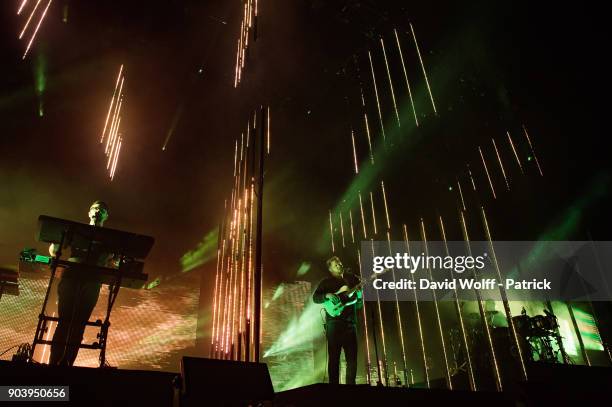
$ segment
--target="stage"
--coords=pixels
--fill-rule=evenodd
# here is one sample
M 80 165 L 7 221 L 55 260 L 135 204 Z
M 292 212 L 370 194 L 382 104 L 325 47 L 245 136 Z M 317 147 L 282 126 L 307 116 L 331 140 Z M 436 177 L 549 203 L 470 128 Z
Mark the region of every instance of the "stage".
M 69 401 L 62 405 L 110 406 L 127 405 L 152 406 L 162 407 L 200 405 L 247 405 L 251 403 L 272 406 L 312 406 L 348 404 L 359 405 L 378 405 L 383 406 L 425 404 L 433 405 L 450 404 L 484 406 L 589 405 L 595 405 L 607 397 L 609 387 L 612 383 L 612 368 L 537 364 L 529 365 L 529 381 L 516 383 L 512 390 L 502 392 L 453 390 L 442 388 L 408 388 L 361 385 L 334 385 L 319 383 L 263 396 L 261 377 L 252 376 L 262 373 L 246 368 L 236 375 L 237 362 L 214 361 L 219 367 L 193 373 L 200 382 L 196 390 L 191 391 L 183 385 L 190 380 L 183 380 L 182 373 L 104 368 L 60 367 L 0 361 L 0 386 L 69 386 Z M 248 399 L 251 394 L 258 394 L 266 399 Z

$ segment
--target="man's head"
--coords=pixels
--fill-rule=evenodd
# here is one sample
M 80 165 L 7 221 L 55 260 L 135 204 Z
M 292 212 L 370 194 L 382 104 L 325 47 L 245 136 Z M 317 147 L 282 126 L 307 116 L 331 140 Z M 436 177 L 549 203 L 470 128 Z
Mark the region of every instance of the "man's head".
M 93 202 L 90 207 L 88 215 L 90 220 L 90 224 L 98 226 L 103 226 L 104 221 L 105 222 L 109 215 L 108 205 L 105 202 L 97 200 L 97 201 Z
M 332 256 L 334 257 L 329 258 L 326 263 L 329 271 L 332 276 L 336 278 L 342 278 L 343 272 L 344 272 L 344 268 L 341 261 L 337 256 Z

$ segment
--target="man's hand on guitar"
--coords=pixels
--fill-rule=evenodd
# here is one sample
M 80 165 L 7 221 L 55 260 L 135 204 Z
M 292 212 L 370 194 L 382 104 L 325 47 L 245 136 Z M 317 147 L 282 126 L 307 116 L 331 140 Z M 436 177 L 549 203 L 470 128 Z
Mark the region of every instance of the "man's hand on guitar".
M 335 294 L 331 293 L 327 293 L 325 296 L 326 300 L 331 302 L 334 304 L 336 304 L 340 302 L 340 298 Z

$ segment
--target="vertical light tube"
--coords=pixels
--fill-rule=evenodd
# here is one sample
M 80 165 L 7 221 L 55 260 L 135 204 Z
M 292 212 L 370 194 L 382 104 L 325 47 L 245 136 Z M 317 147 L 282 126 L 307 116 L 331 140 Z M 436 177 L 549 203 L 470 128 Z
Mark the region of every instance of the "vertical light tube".
M 454 301 L 461 332 L 464 350 L 465 350 L 468 367 L 468 377 L 471 391 L 477 391 L 477 387 L 475 381 L 471 355 L 466 331 L 462 313 L 462 308 L 459 302 L 457 290 L 458 289 L 454 288 Z M 439 216 L 439 225 L 444 244 L 445 252 L 446 256 L 451 256 L 448 248 L 446 235 L 442 216 Z M 454 280 L 454 274 L 451 268 L 451 279 Z
M 426 382 L 427 388 L 430 388 L 429 369 L 428 361 L 427 360 L 425 343 L 421 318 L 417 293 L 416 288 L 414 288 L 413 291 L 414 297 L 415 309 L 417 320 L 417 324 L 419 333 L 420 345 L 422 353 L 424 374 Z M 406 224 L 403 224 L 403 231 L 406 250 L 409 256 L 411 256 L 410 246 Z M 411 279 L 414 287 L 416 287 L 415 284 L 414 274 L 410 272 Z
M 490 176 L 482 151 L 480 147 L 478 147 L 478 148 L 482 161 L 490 186 L 494 199 L 496 199 L 495 189 L 494 188 L 491 177 Z
M 506 134 L 513 152 L 516 160 L 520 169 L 522 175 L 524 172 L 520 159 L 516 150 L 510 134 L 508 130 L 506 133 Z
M 361 193 L 359 190 L 359 198 L 361 217 L 363 229 L 363 238 L 366 239 L 367 237 L 367 229 L 365 220 L 365 216 L 364 211 Z
M 437 112 L 434 100 L 426 72 L 421 54 L 417 41 L 414 29 L 411 23 L 410 22 L 410 26 L 418 56 L 422 69 L 429 94 L 434 112 L 435 113 L 437 114 Z
M 355 243 L 354 229 L 353 224 L 352 209 L 349 209 L 350 228 L 351 234 L 351 239 L 352 243 Z
M 364 113 L 364 119 L 366 132 L 368 144 L 370 155 L 370 159 L 372 166 L 374 163 L 374 158 L 371 140 L 370 131 L 367 115 L 368 114 Z
M 457 183 L 458 189 L 460 196 L 461 201 L 463 210 L 465 211 L 466 209 L 465 203 L 462 191 L 461 184 L 458 178 L 457 179 Z
M 346 247 L 345 244 L 345 238 L 344 233 L 343 220 L 342 213 L 343 212 L 339 211 L 339 217 L 341 234 L 342 248 Z
M 355 139 L 353 130 L 351 130 L 352 148 L 353 152 L 354 166 L 355 174 L 357 174 L 359 173 L 357 156 Z
M 333 227 L 332 216 L 331 210 L 329 210 L 329 217 L 330 233 L 331 243 L 332 253 L 334 253 L 335 252 L 334 235 Z
M 394 90 L 391 76 L 388 62 L 383 38 L 381 36 L 380 41 L 383 52 L 385 63 L 387 73 L 391 92 L 392 100 L 398 124 L 398 127 L 401 127 L 400 117 L 399 114 L 396 101 L 395 94 Z
M 362 312 L 363 319 L 364 323 L 364 330 L 366 345 L 366 368 L 367 370 L 366 375 L 367 381 L 371 386 L 371 362 L 370 349 L 368 329 L 367 318 L 366 305 L 366 301 L 363 301 Z M 361 251 L 357 250 L 357 256 L 358 260 L 360 277 L 363 282 L 363 277 L 361 259 L 360 252 Z
M 372 215 L 372 219 L 374 231 L 374 235 L 377 235 L 377 225 L 374 206 L 374 201 L 372 192 L 370 192 L 371 211 Z
M 516 347 L 524 380 L 528 380 L 528 377 L 523 355 L 515 325 L 512 316 L 508 300 L 506 291 L 503 285 L 499 285 L 499 289 L 501 294 L 505 312 L 509 327 L 512 334 L 512 338 Z M 493 262 L 498 276 L 498 281 L 502 281 L 501 271 L 499 265 L 495 251 L 484 207 L 481 206 L 481 212 L 486 235 L 491 253 L 493 258 Z
M 505 181 L 507 188 L 508 192 L 510 189 L 510 187 L 509 183 L 501 158 L 500 154 L 494 139 L 492 137 L 492 142 L 499 162 L 501 171 Z
M 376 80 L 373 64 L 371 55 L 370 51 L 368 51 L 368 55 L 370 64 L 372 77 L 375 93 L 377 103 L 378 113 L 381 129 L 381 133 L 383 137 L 383 140 L 386 140 L 386 138 L 383 121 L 382 113 L 380 105 Z
M 416 126 L 419 127 L 418 119 L 413 99 L 411 87 L 408 78 L 407 72 L 404 61 L 403 54 L 400 43 L 396 28 L 394 32 L 398 49 L 403 70 L 405 80 L 408 91 L 411 104 L 415 120 Z
M 435 290 L 432 290 L 434 308 L 436 315 L 437 322 L 439 330 L 443 353 L 443 357 L 445 365 L 445 370 L 447 385 L 450 390 L 454 389 L 453 388 L 448 361 L 445 339 L 444 338 L 444 332 L 438 305 L 437 296 Z M 421 218 L 420 222 L 421 226 L 421 237 L 424 245 L 425 253 L 426 258 L 429 257 L 427 237 L 425 229 L 424 220 Z M 434 281 L 431 269 L 428 265 L 427 267 L 429 274 L 430 280 Z
M 485 309 L 484 303 L 478 290 L 475 290 L 479 311 L 484 328 L 491 357 L 491 361 L 495 378 L 497 391 L 499 392 L 503 391 L 503 387 L 493 341 L 491 335 L 491 331 Z M 469 256 L 472 256 L 469 234 L 468 233 L 467 226 L 463 212 L 460 212 L 460 220 L 463 236 L 466 246 L 466 250 Z M 473 267 L 472 270 L 473 279 L 477 279 L 477 275 Z
M 531 141 L 529 135 L 525 126 L 523 124 L 522 128 L 526 137 L 535 161 L 539 171 L 540 175 L 543 176 L 543 172 L 538 159 Z

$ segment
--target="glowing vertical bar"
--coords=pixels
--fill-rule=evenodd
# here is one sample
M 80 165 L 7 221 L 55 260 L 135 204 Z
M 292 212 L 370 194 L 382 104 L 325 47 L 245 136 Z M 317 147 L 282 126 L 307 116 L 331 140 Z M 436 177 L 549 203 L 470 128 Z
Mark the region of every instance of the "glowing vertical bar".
M 113 135 L 112 140 L 112 147 L 109 154 L 109 158 L 107 164 L 107 168 L 108 170 L 111 164 L 111 163 L 114 159 L 114 155 L 116 152 L 116 147 L 118 143 L 119 137 L 117 137 L 118 130 L 121 122 L 121 117 L 119 117 Z
M 23 55 L 22 60 L 23 58 L 24 60 L 27 55 L 41 25 L 50 6 L 53 0 L 49 0 L 49 1 L 39 21 L 38 25 L 37 25 L 28 45 Z
M 520 170 L 522 174 L 524 173 L 522 165 L 520 159 L 516 150 L 510 134 L 508 130 L 506 133 L 513 152 L 516 160 L 519 166 Z
M 469 169 L 469 164 L 467 164 L 467 167 L 469 175 L 472 185 L 474 191 L 476 191 L 476 186 L 470 167 Z
M 418 56 L 423 72 L 426 84 L 430 97 L 432 104 L 433 109 L 435 114 L 437 114 L 437 112 L 434 100 L 425 68 L 424 64 L 418 44 L 414 30 L 413 26 L 410 22 L 410 26 L 411 30 Z
M 478 147 L 479 152 L 482 160 L 483 165 L 485 169 L 486 173 L 494 199 L 496 199 L 496 196 L 493 184 L 489 173 L 488 168 L 485 161 L 482 151 L 480 147 Z
M 363 319 L 364 323 L 364 329 L 366 345 L 366 370 L 367 368 L 366 376 L 368 384 L 371 384 L 371 371 L 370 373 L 371 365 L 370 347 L 369 340 L 368 327 L 367 318 L 366 305 L 366 301 L 363 301 L 362 312 Z M 360 252 L 361 251 L 357 250 L 357 254 L 359 269 L 360 277 L 363 282 L 363 277 L 361 259 Z
M 360 205 L 361 217 L 362 222 L 364 239 L 368 238 L 367 237 L 367 229 L 365 220 L 365 216 L 364 212 L 362 198 L 360 190 L 359 192 L 359 201 Z
M 18 38 L 18 39 L 22 39 L 22 38 L 25 33 L 25 32 L 31 21 L 31 20 L 35 13 L 37 8 L 41 2 L 43 0 L 38 0 L 34 7 L 21 32 Z M 21 10 L 25 4 L 22 4 L 22 5 L 20 9 Z
M 120 153 L 122 145 L 122 138 L 119 138 L 119 140 L 117 150 L 116 152 L 114 161 L 111 172 L 111 180 L 113 180 L 115 175 L 116 170 L 118 163 Z
M 371 54 L 369 50 L 368 52 L 369 62 L 370 64 L 372 77 L 375 93 L 377 104 L 378 113 L 381 129 L 381 133 L 383 137 L 383 140 L 386 140 L 386 137 L 384 127 L 382 114 L 378 93 L 377 86 L 374 69 Z
M 234 164 L 234 169 L 233 174 L 234 178 L 236 175 L 237 167 L 237 163 L 238 145 L 238 141 L 236 138 L 235 143 L 235 147 Z
M 357 174 L 359 173 L 358 164 L 357 158 L 356 147 L 355 139 L 353 130 L 351 130 L 352 146 L 353 152 L 354 164 L 355 174 Z
M 351 233 L 351 237 L 352 243 L 355 243 L 354 229 L 353 224 L 352 209 L 349 209 L 350 227 Z
M 17 15 L 20 15 L 25 5 L 27 4 L 28 0 L 23 0 L 17 12 Z
M 270 108 L 268 105 L 267 109 L 267 113 L 266 117 L 267 123 L 266 130 L 267 138 L 266 136 L 267 144 L 267 153 L 270 154 L 271 137 L 270 128 L 270 120 L 271 122 L 270 115 Z
M 388 209 L 386 193 L 384 183 L 384 181 L 381 181 L 381 185 L 383 198 L 385 210 L 386 220 L 387 225 L 387 229 L 391 229 L 389 213 Z
M 370 192 L 370 196 L 371 208 L 372 218 L 374 231 L 374 235 L 377 235 L 377 225 L 374 206 L 374 201 L 372 192 Z
M 505 181 L 508 191 L 510 190 L 509 182 L 502 162 L 500 154 L 494 139 L 492 137 L 492 141 L 500 167 Z
M 235 234 L 236 244 L 234 258 L 236 263 L 233 290 L 232 326 L 232 342 L 236 341 L 237 337 L 238 319 L 237 311 L 239 304 L 239 300 L 238 283 L 240 267 L 239 253 L 240 249 L 240 235 L 242 215 L 241 211 L 243 199 L 241 197 L 238 201 L 237 209 L 235 213 L 236 225 Z M 232 357 L 237 359 L 237 345 L 232 351 Z
M 463 344 L 466 355 L 468 367 L 468 377 L 470 385 L 470 389 L 477 392 L 477 388 L 474 376 L 471 354 L 462 313 L 462 308 L 459 302 L 457 289 L 453 287 L 454 295 L 454 301 L 458 319 L 459 321 Z M 442 216 L 439 216 L 439 223 L 441 234 L 443 239 L 446 257 L 451 255 L 448 248 L 446 235 Z M 454 280 L 454 274 L 452 268 L 450 271 L 452 280 Z
M 211 346 L 211 351 L 215 344 L 216 315 L 217 307 L 217 298 L 219 278 L 219 264 L 220 250 L 218 247 L 217 252 L 217 261 L 215 279 L 215 285 L 213 299 L 213 312 L 212 323 Z M 213 357 L 212 353 L 208 356 Z
M 254 178 L 251 177 L 250 205 L 249 209 L 250 213 L 249 218 L 249 241 L 248 256 L 247 301 L 247 317 L 251 331 L 249 333 L 249 340 L 250 344 L 249 349 L 253 352 L 253 340 L 254 328 L 251 322 L 253 319 L 251 302 L 253 299 L 252 287 L 251 283 L 254 273 L 252 272 L 253 268 L 253 220 L 254 198 Z M 251 354 L 248 355 L 248 360 L 251 360 Z
M 116 83 L 111 101 L 105 122 L 102 134 L 100 141 L 100 143 L 103 143 L 104 138 L 106 131 L 108 123 L 114 103 L 116 94 L 123 69 L 123 63 L 120 67 L 120 69 L 119 74 L 117 78 Z
M 403 365 L 404 378 L 404 382 L 407 383 L 407 363 L 405 347 L 405 343 L 401 313 L 400 308 L 399 300 L 396 287 L 394 288 L 395 302 L 396 314 L 398 330 L 400 337 L 401 352 Z M 391 242 L 391 228 L 389 214 L 387 207 L 387 203 L 386 194 L 384 186 L 384 182 L 381 181 L 382 190 L 385 207 L 386 218 L 387 222 L 387 239 L 389 250 L 389 255 L 392 256 L 393 255 Z M 391 269 L 393 281 L 397 282 L 394 268 Z
M 401 125 L 400 118 L 397 106 L 391 75 L 387 58 L 386 51 L 383 38 L 381 36 L 380 41 L 383 52 L 385 63 L 386 69 L 388 76 L 389 84 L 391 92 L 392 100 L 399 128 Z
M 465 212 L 466 208 L 465 203 L 462 191 L 461 184 L 458 178 L 457 179 L 457 184 L 463 209 Z
M 387 356 L 386 339 L 385 338 L 384 327 L 382 311 L 381 302 L 378 290 L 376 290 L 377 304 L 378 317 L 379 323 L 379 327 L 381 338 L 383 354 L 382 369 L 384 371 L 385 381 L 385 385 L 389 385 L 388 369 Z M 374 240 L 370 239 L 372 247 L 372 253 L 374 253 Z M 380 376 L 378 380 L 381 380 Z
M 240 233 L 241 237 L 240 254 L 241 261 L 240 270 L 241 268 L 240 277 L 240 287 L 239 291 L 240 295 L 240 299 L 238 313 L 238 322 L 239 326 L 238 331 L 238 339 L 239 343 L 237 355 L 237 360 L 242 360 L 242 354 L 245 350 L 242 345 L 244 338 L 244 324 L 246 324 L 245 311 L 246 300 L 245 283 L 246 249 L 245 251 L 246 243 L 247 224 L 248 218 L 249 192 L 243 181 L 243 201 L 244 203 L 241 215 L 242 219 L 242 227 Z M 246 181 L 246 175 L 242 178 Z M 246 160 L 245 161 L 245 167 L 246 165 Z
M 519 340 L 518 334 L 517 334 L 508 300 L 506 291 L 503 285 L 499 285 L 499 289 L 502 297 L 502 303 L 503 303 L 506 316 L 512 335 L 513 340 L 518 353 L 524 380 L 528 380 L 528 377 L 523 355 Z M 495 267 L 499 282 L 503 281 L 499 265 L 493 243 L 484 207 L 481 206 L 481 212 L 486 235 L 491 253 L 493 258 L 493 263 Z
M 246 56 L 246 50 L 248 43 L 248 35 L 246 35 L 246 29 L 244 20 L 243 19 L 242 25 L 243 39 L 242 43 L 241 58 L 241 70 L 244 69 Z
M 117 94 L 117 98 L 118 102 L 115 106 L 115 109 L 113 115 L 113 119 L 112 119 L 106 146 L 105 149 L 105 153 L 108 154 L 109 145 L 112 141 L 110 140 L 115 128 L 116 122 L 121 110 L 122 104 L 123 99 L 121 94 L 125 78 L 122 78 L 120 84 L 119 91 Z
M 224 252 L 222 257 L 223 259 L 223 266 L 222 283 L 224 283 L 223 292 L 223 303 L 219 305 L 221 310 L 219 316 L 219 325 L 220 327 L 217 331 L 220 338 L 216 341 L 219 343 L 219 350 L 221 358 L 225 358 L 225 333 L 227 326 L 226 327 L 225 322 L 227 311 L 227 290 L 228 284 L 227 284 L 231 254 L 231 242 L 230 233 L 228 230 L 227 235 L 227 239 L 223 241 L 227 243 L 227 248 L 228 256 L 225 255 L 225 249 L 226 245 L 223 246 Z M 231 229 L 231 222 L 228 218 L 227 220 Z
M 491 331 L 485 309 L 484 303 L 478 290 L 475 290 L 479 311 L 485 330 L 488 346 L 489 344 L 489 351 L 491 356 L 491 360 L 496 382 L 496 387 L 499 392 L 503 391 L 503 387 L 496 355 L 492 338 Z M 470 244 L 470 240 L 465 219 L 463 212 L 460 212 L 460 221 L 464 240 L 466 244 L 466 249 L 469 256 L 472 256 Z M 475 272 L 474 268 L 472 268 L 473 278 L 476 279 L 478 278 Z
M 529 135 L 525 126 L 523 124 L 522 128 L 526 137 L 535 161 L 539 171 L 540 175 L 543 176 L 543 172 L 538 159 L 531 141 Z
M 230 331 L 231 307 L 232 296 L 231 298 L 232 291 L 231 291 L 233 272 L 233 260 L 232 260 L 234 241 L 230 234 L 229 238 L 231 243 L 229 249 L 227 263 L 228 261 L 228 272 L 226 284 L 226 299 L 224 318 L 225 316 L 224 325 L 224 337 L 223 358 L 226 359 L 229 357 L 229 352 L 230 346 L 229 342 L 231 333 Z
M 333 227 L 332 216 L 331 210 L 329 210 L 329 215 L 330 233 L 331 241 L 332 253 L 334 253 L 335 252 L 334 237 Z
M 422 353 L 424 372 L 427 387 L 430 388 L 429 370 L 429 366 L 427 360 L 425 343 L 422 324 L 417 293 L 416 288 L 413 289 L 413 290 L 418 329 L 419 333 L 420 343 Z M 408 234 L 406 224 L 403 224 L 404 241 L 406 245 L 406 249 L 409 256 L 411 256 L 410 249 Z M 414 287 L 416 287 L 414 278 L 414 274 L 410 273 L 411 278 Z
M 452 390 L 453 388 L 449 365 L 447 354 L 446 345 L 444 337 L 444 332 L 440 315 L 437 298 L 436 291 L 432 289 L 432 293 L 434 308 L 435 312 L 442 346 L 443 355 L 445 366 L 445 371 L 448 388 Z M 429 257 L 427 237 L 425 229 L 423 217 L 420 221 L 421 225 L 421 233 L 425 251 L 425 256 Z M 429 274 L 430 280 L 434 281 L 432 273 L 431 268 L 427 267 Z
M 248 23 L 248 27 L 251 27 L 252 25 L 252 9 L 250 0 L 247 0 L 246 4 L 247 6 Z
M 226 297 L 222 295 L 223 291 L 223 285 L 225 269 L 224 265 L 225 261 L 225 246 L 226 240 L 224 236 L 223 237 L 221 249 L 220 266 L 219 296 L 218 308 L 215 325 L 216 325 L 215 346 L 215 350 L 218 351 L 220 343 L 220 330 L 221 320 L 222 304 L 221 300 Z
M 110 149 L 112 149 L 116 133 L 116 129 L 118 120 L 120 117 L 120 113 L 119 111 L 121 106 L 122 100 L 123 99 L 120 99 L 116 109 L 112 120 L 111 125 L 109 132 L 106 146 L 105 150 L 105 154 L 110 154 Z
M 239 69 L 240 49 L 240 39 L 238 39 L 238 42 L 236 56 L 235 75 L 234 84 L 234 88 L 238 88 L 237 87 L 239 80 Z
M 344 249 L 345 245 L 345 238 L 344 233 L 343 220 L 342 213 L 340 210 L 339 215 L 340 226 L 341 232 L 341 236 L 342 246 Z
M 405 80 L 408 91 L 411 104 L 415 120 L 416 126 L 419 127 L 418 119 L 413 99 L 411 88 L 408 77 L 407 72 L 404 61 L 403 54 L 400 43 L 396 28 L 394 32 L 398 49 L 403 70 Z
M 366 132 L 369 149 L 370 155 L 370 160 L 373 165 L 374 163 L 374 158 L 371 140 L 370 132 L 367 114 L 365 113 L 364 112 L 364 117 Z

